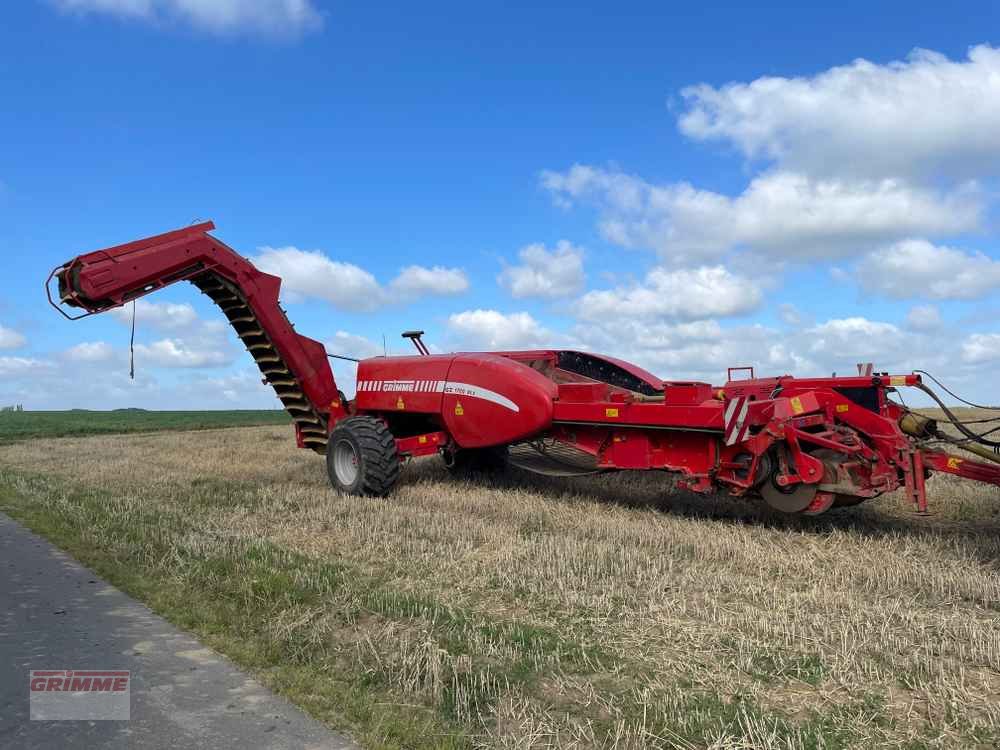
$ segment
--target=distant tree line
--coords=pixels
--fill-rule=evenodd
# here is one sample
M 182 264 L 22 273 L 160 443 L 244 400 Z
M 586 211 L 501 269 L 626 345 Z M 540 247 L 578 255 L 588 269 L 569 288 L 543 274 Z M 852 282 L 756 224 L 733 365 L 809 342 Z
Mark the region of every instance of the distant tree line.
M 20 412 L 24 411 L 23 404 L 15 404 L 17 405 L 12 405 L 0 407 L 0 412 Z

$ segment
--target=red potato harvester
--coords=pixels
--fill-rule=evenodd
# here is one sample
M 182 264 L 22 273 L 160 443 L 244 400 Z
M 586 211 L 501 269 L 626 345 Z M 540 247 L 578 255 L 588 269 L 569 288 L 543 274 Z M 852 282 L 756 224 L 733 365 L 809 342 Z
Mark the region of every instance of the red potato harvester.
M 45 284 L 50 302 L 70 319 L 49 294 L 51 278 L 57 277 L 59 303 L 86 311 L 81 317 L 115 308 L 180 280 L 190 281 L 218 305 L 293 419 L 298 445 L 324 455 L 332 485 L 348 494 L 388 495 L 397 481 L 403 461 L 436 453 L 454 470 L 489 470 L 510 462 L 530 471 L 567 476 L 615 470 L 662 470 L 677 473 L 684 488 L 704 493 L 725 489 L 733 496 L 759 496 L 779 512 L 819 514 L 835 506 L 853 505 L 903 486 L 917 511 L 927 512 L 925 479 L 936 470 L 1000 486 L 998 444 L 959 421 L 916 374 L 877 374 L 827 378 L 755 377 L 752 368 L 732 368 L 725 385 L 661 380 L 633 364 L 589 352 L 554 350 L 431 354 L 416 331 L 404 333 L 419 350 L 416 356 L 375 357 L 357 362 L 357 395 L 352 402 L 338 389 L 323 344 L 296 333 L 279 303 L 280 278 L 259 271 L 249 261 L 208 233 L 215 226 L 209 222 L 79 256 L 54 270 Z M 923 389 L 935 399 L 964 438 L 949 437 L 930 419 L 889 398 L 903 386 Z M 983 457 L 981 462 L 935 449 L 947 442 Z M 748 370 L 749 378 L 732 379 L 737 370 Z

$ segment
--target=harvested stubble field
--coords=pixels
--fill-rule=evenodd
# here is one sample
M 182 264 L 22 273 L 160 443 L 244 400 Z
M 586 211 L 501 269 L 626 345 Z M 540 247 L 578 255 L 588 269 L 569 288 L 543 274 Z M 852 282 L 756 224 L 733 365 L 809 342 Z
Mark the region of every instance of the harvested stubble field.
M 0 508 L 19 518 L 333 726 L 350 729 L 365 747 L 798 748 L 881 747 L 996 747 L 1000 737 L 1000 492 L 941 476 L 931 480 L 932 518 L 917 518 L 897 495 L 814 519 L 778 517 L 751 503 L 672 492 L 668 477 L 650 472 L 555 481 L 514 472 L 488 485 L 452 480 L 436 459 L 407 466 L 397 492 L 389 500 L 346 498 L 329 489 L 321 457 L 295 449 L 289 426 L 210 431 L 34 440 L 0 447 Z

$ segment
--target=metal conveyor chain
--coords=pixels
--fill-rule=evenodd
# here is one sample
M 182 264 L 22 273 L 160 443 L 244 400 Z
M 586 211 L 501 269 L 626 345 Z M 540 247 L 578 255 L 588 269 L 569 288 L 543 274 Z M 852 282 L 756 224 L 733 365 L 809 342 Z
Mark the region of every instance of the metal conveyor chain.
M 278 351 L 262 328 L 254 312 L 241 293 L 231 284 L 214 273 L 208 272 L 191 279 L 192 283 L 211 299 L 220 308 L 255 361 L 267 382 L 271 386 L 299 429 L 305 445 L 318 453 L 325 453 L 327 444 L 327 432 L 325 420 L 317 413 L 308 400 L 295 376 L 288 368 Z

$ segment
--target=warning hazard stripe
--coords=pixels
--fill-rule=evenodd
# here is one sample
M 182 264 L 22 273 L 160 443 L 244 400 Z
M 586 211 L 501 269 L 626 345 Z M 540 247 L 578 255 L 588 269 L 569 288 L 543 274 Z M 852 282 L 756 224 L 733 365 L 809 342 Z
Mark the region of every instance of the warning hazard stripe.
M 358 380 L 357 385 L 357 392 L 419 392 L 428 393 L 435 392 L 440 393 L 445 391 L 446 380 L 417 380 L 395 381 L 369 380 Z
M 749 399 L 745 396 L 737 396 L 728 401 L 724 413 L 724 441 L 727 446 L 742 442 L 746 437 L 749 427 L 749 423 L 747 418 L 750 404 Z

